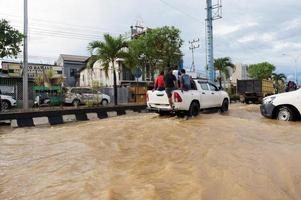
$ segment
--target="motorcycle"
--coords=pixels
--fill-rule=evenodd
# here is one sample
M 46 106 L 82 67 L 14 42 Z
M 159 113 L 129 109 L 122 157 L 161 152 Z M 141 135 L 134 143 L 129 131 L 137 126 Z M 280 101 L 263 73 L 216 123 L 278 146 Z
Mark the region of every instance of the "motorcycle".
M 44 99 L 41 95 L 37 95 L 39 96 L 36 96 L 33 106 L 35 108 L 41 107 L 44 106 L 50 106 L 50 98 L 46 97 Z

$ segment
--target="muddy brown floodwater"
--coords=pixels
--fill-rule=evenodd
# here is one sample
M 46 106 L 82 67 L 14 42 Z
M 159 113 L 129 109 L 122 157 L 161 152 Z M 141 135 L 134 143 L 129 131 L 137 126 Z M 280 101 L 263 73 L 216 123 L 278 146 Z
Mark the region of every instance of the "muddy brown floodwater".
M 92 199 L 113 200 L 196 200 L 204 199 L 217 200 L 272 199 L 270 200 L 301 199 L 301 122 L 287 123 L 261 118 L 257 106 L 252 105 L 248 106 L 238 104 L 232 106 L 230 112 L 224 115 L 217 113 L 206 113 L 188 121 L 174 117 L 159 117 L 155 114 L 140 114 L 52 127 L 40 127 L 21 129 L 0 128 L 0 199 L 32 200 L 51 199 L 71 199 L 88 200 Z

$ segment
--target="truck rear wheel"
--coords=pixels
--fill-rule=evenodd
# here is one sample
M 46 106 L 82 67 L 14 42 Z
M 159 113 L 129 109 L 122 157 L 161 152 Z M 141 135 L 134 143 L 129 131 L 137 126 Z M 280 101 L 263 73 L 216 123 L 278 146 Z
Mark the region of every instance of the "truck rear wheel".
M 245 97 L 242 95 L 240 95 L 240 101 L 241 103 L 245 103 Z
M 199 103 L 198 103 L 195 101 L 193 101 L 190 106 L 189 111 L 189 116 L 195 116 L 199 115 L 200 109 Z

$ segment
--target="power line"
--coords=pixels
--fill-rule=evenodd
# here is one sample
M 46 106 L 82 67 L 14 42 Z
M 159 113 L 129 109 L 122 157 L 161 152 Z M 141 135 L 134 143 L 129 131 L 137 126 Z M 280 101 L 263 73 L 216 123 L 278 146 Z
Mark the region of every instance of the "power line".
M 171 8 L 188 17 L 190 17 L 190 18 L 195 20 L 199 22 L 202 21 L 200 19 L 185 12 L 184 12 L 176 7 L 177 6 L 174 6 L 167 2 L 163 0 L 158 0 L 161 2 Z
M 67 28 L 72 28 L 86 30 L 97 32 L 106 32 L 117 33 L 121 33 L 118 31 L 113 31 L 107 28 L 103 28 L 87 26 L 71 24 L 58 22 L 58 21 L 47 20 L 32 18 L 30 20 L 31 24 L 35 24 L 33 23 L 40 24 L 44 24 L 48 26 L 50 25 L 48 24 L 52 24 L 53 26 L 57 26 Z M 11 16 L 11 17 L 16 19 L 16 21 L 23 21 L 19 18 L 21 18 L 21 16 L 8 14 L 4 13 L 0 13 L 2 15 L 7 16 Z M 118 24 L 125 27 L 129 27 L 126 25 L 124 25 Z
M 29 30 L 30 32 L 30 34 L 37 35 L 44 35 L 58 37 L 71 39 L 72 38 L 76 39 L 93 40 L 99 39 L 97 40 L 99 40 L 103 37 L 99 35 L 101 34 L 88 34 L 81 32 L 73 32 L 61 30 L 53 29 L 48 29 L 34 26 L 30 26 Z M 123 33 L 124 34 L 119 33 L 120 35 L 124 35 L 124 37 L 127 37 L 128 33 L 127 32 Z M 18 25 L 17 25 L 14 27 L 22 28 L 22 26 Z M 108 33 L 106 32 L 101 32 L 104 33 Z

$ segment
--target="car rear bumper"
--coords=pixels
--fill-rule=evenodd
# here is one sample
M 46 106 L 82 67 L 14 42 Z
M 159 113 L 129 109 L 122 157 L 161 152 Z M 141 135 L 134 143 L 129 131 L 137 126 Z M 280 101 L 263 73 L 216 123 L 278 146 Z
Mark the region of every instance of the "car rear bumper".
M 170 111 L 172 110 L 169 104 L 149 104 L 148 102 L 147 107 L 148 110 L 157 111 L 161 111 L 159 110 L 164 111 Z
M 266 117 L 268 118 L 272 118 L 273 116 L 273 112 L 275 108 L 275 106 L 271 103 L 267 103 L 269 104 L 263 104 L 260 106 L 261 114 Z
M 169 104 L 161 104 L 147 103 L 147 108 L 148 110 L 157 111 L 178 111 L 183 110 L 180 106 L 180 105 L 176 103 L 174 104 L 174 108 L 172 109 Z

